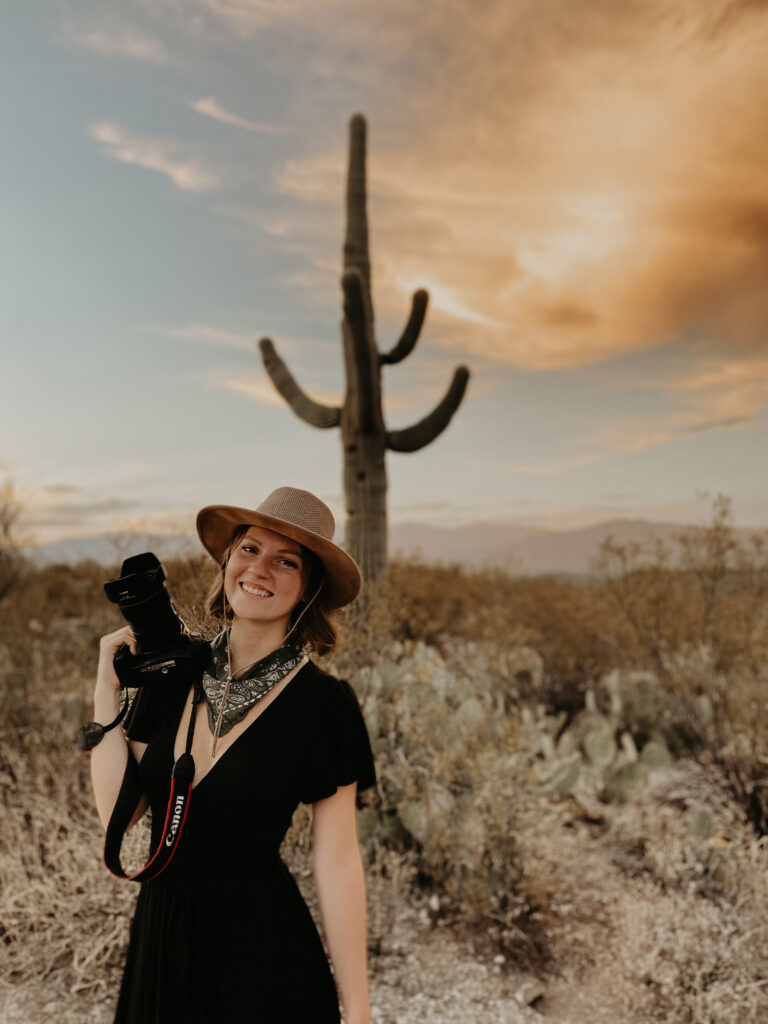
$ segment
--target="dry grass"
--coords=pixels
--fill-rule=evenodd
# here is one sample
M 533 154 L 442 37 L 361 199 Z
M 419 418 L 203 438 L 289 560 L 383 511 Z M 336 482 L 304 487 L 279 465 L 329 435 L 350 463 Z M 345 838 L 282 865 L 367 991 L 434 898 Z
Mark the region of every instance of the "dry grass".
M 64 749 L 58 728 L 50 727 L 3 734 L 2 783 L 3 828 L 0 843 L 0 929 L 5 947 L 2 981 L 76 992 L 91 990 L 102 997 L 116 981 L 127 937 L 127 924 L 134 893 L 112 881 L 101 861 L 101 833 L 93 805 L 86 763 L 72 745 Z

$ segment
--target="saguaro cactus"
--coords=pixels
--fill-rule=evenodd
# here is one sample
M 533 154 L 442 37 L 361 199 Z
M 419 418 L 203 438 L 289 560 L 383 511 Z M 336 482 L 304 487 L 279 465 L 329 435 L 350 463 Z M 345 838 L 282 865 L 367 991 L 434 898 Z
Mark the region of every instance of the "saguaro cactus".
M 386 451 L 415 452 L 430 443 L 445 429 L 463 398 L 469 376 L 466 366 L 456 368 L 450 387 L 440 403 L 424 418 L 406 429 L 387 431 L 381 408 L 381 366 L 398 363 L 411 353 L 418 339 L 424 321 L 428 299 L 427 291 L 417 290 L 413 296 L 410 316 L 399 340 L 390 351 L 379 353 L 375 339 L 368 241 L 366 198 L 366 121 L 359 113 L 350 120 L 350 143 L 346 203 L 347 219 L 342 284 L 344 300 L 342 331 L 347 389 L 342 407 L 331 407 L 313 400 L 302 390 L 268 338 L 259 341 L 264 366 L 277 390 L 300 418 L 318 428 L 341 426 L 344 460 L 344 483 L 347 517 L 345 546 L 360 565 L 365 579 L 371 580 L 387 565 Z

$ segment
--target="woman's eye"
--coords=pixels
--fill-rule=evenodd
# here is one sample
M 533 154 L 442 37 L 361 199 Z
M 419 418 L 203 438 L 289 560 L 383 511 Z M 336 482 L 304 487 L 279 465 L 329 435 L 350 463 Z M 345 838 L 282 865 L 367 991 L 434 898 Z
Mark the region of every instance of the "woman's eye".
M 282 559 L 282 564 L 287 567 L 294 568 L 298 568 L 297 563 L 289 559 Z

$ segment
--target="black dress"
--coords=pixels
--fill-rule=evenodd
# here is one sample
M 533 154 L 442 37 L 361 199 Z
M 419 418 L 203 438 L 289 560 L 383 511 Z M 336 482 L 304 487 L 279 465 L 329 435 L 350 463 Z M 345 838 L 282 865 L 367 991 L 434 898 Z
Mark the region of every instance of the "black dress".
M 142 884 L 131 929 L 129 948 L 116 1013 L 115 1024 L 299 1024 L 338 1024 L 340 1017 L 334 980 L 314 922 L 289 870 L 279 856 L 279 847 L 299 802 L 311 803 L 332 795 L 339 786 L 357 781 L 359 791 L 375 784 L 373 757 L 361 710 L 352 687 L 308 662 L 221 756 L 194 788 L 182 837 L 172 863 L 157 879 Z M 186 693 L 146 749 L 139 770 L 152 811 L 152 850 L 158 845 L 168 803 L 174 744 Z

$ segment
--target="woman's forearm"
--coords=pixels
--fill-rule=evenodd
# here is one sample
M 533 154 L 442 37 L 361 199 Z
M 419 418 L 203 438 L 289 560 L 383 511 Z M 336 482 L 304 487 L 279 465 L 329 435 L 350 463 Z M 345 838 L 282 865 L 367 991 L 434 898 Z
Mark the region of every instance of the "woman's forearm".
M 101 740 L 91 751 L 91 774 L 96 806 L 102 825 L 106 829 L 119 793 L 130 753 L 129 744 L 120 727 L 115 727 L 104 734 Z M 114 654 L 123 645 L 135 652 L 135 641 L 130 627 L 125 627 L 102 638 L 94 699 L 94 720 L 105 726 L 116 718 L 120 709 L 120 684 L 113 667 Z M 131 824 L 139 818 L 147 807 L 143 800 L 132 819 Z M 132 743 L 137 758 L 145 745 Z
M 129 753 L 127 741 L 121 728 L 117 727 L 104 734 L 102 740 L 91 750 L 91 774 L 96 806 L 102 825 L 106 829 L 120 789 Z M 119 693 L 99 691 L 98 686 L 94 698 L 94 720 L 104 724 L 111 722 L 119 712 Z
M 367 968 L 366 902 L 364 873 L 359 847 L 340 860 L 315 858 L 314 871 L 324 929 L 333 965 L 337 985 L 347 1024 L 368 1024 L 370 1017 Z

